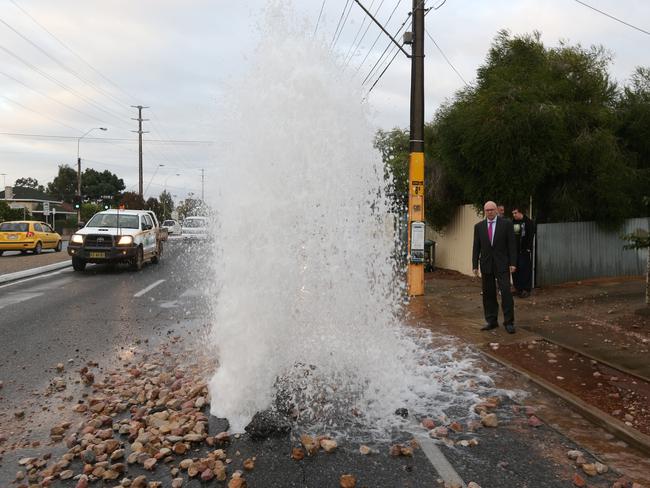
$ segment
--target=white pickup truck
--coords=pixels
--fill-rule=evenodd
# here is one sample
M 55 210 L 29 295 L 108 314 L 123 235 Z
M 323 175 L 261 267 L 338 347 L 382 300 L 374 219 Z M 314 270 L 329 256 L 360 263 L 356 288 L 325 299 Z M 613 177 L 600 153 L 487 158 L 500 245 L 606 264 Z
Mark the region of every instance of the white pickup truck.
M 72 258 L 72 264 L 75 271 L 84 271 L 87 263 L 111 263 L 128 262 L 134 270 L 140 270 L 145 261 L 149 260 L 155 264 L 159 262 L 163 251 L 163 243 L 157 221 L 152 217 L 148 211 L 140 210 L 120 210 L 112 209 L 96 213 L 84 227 L 80 229 L 71 237 L 68 247 L 68 253 Z

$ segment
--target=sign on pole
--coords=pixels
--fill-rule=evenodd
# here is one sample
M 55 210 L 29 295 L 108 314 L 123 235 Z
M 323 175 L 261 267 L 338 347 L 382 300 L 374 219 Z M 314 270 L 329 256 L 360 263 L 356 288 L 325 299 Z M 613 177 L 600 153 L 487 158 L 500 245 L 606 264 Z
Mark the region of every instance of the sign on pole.
M 49 201 L 45 201 L 43 204 L 43 213 L 45 216 L 49 216 L 50 214 L 50 203 Z

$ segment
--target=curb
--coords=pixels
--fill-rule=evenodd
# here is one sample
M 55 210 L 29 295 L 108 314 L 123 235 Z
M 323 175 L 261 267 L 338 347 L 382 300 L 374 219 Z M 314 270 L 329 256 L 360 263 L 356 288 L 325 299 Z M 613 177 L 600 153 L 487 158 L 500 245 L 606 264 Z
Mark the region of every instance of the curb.
M 486 356 L 500 364 L 512 370 L 541 387 L 550 393 L 560 398 L 568 403 L 583 416 L 595 424 L 603 428 L 607 431 L 645 454 L 650 455 L 650 437 L 629 427 L 617 419 L 588 404 L 576 396 L 558 387 L 538 376 L 495 355 L 479 346 L 479 350 Z
M 25 278 L 26 278 L 65 268 L 71 266 L 71 260 L 67 260 L 61 262 L 17 272 L 0 275 L 0 284 L 4 284 Z

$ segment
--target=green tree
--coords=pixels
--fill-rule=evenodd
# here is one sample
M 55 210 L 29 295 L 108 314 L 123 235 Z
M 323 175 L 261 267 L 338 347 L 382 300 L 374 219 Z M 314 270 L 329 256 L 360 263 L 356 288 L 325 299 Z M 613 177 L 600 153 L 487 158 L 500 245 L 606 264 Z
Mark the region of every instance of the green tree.
M 81 185 L 82 195 L 94 201 L 100 201 L 104 195 L 112 199 L 116 199 L 119 194 L 125 189 L 125 185 L 122 179 L 113 173 L 107 170 L 100 172 L 88 167 L 82 174 Z
M 59 166 L 58 175 L 52 181 L 47 184 L 47 191 L 56 199 L 70 203 L 72 203 L 74 195 L 77 193 L 77 171 L 67 165 L 63 164 Z
M 205 215 L 205 208 L 203 204 L 200 199 L 196 198 L 192 192 L 190 192 L 185 200 L 180 203 L 177 207 L 177 210 L 181 219 L 191 216 L 201 215 Z
M 162 220 L 166 220 L 171 218 L 171 214 L 174 210 L 175 206 L 174 205 L 174 201 L 171 194 L 165 190 L 160 195 L 158 199 L 162 208 Z
M 151 210 L 155 213 L 158 220 L 162 223 L 163 217 L 163 208 L 161 204 L 158 199 L 154 197 L 150 197 L 145 203 L 145 209 Z
M 145 203 L 142 197 L 138 193 L 134 192 L 125 192 L 120 195 L 119 200 L 119 205 L 127 209 L 145 209 Z
M 440 159 L 450 183 L 462 192 L 462 198 L 480 208 L 485 200 L 493 199 L 515 204 L 526 202 L 532 194 L 538 221 L 595 220 L 614 227 L 624 218 L 634 215 L 634 198 L 639 184 L 636 169 L 625 157 L 617 140 L 615 109 L 618 89 L 608 76 L 609 54 L 602 48 L 561 45 L 556 48 L 545 48 L 538 33 L 513 37 L 503 30 L 496 36 L 485 63 L 478 71 L 476 84 L 461 91 L 436 114 L 436 122 Z
M 82 222 L 87 222 L 91 217 L 97 213 L 104 210 L 103 206 L 95 203 L 83 203 L 80 210 L 81 218 Z
M 18 178 L 15 182 L 14 186 L 16 187 L 29 188 L 34 189 L 40 191 L 45 191 L 45 188 L 39 184 L 37 179 L 30 177 L 26 177 L 24 178 Z
M 0 200 L 0 222 L 6 221 L 23 220 L 23 209 L 12 209 L 7 202 Z

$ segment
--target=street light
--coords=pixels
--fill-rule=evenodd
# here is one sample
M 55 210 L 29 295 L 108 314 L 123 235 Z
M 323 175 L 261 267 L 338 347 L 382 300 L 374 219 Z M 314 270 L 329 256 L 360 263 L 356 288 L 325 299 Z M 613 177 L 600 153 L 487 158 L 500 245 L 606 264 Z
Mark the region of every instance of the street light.
M 107 131 L 108 129 L 104 127 L 94 127 L 85 132 L 82 136 L 78 138 L 77 153 L 77 163 L 78 167 L 77 178 L 77 194 L 81 203 L 81 170 L 80 147 L 80 141 L 90 133 L 94 130 L 98 130 Z M 77 211 L 77 222 L 80 222 L 80 217 L 81 205 Z

